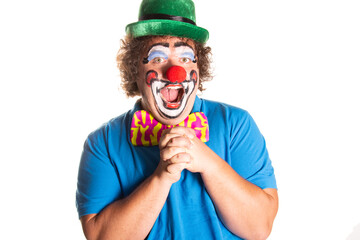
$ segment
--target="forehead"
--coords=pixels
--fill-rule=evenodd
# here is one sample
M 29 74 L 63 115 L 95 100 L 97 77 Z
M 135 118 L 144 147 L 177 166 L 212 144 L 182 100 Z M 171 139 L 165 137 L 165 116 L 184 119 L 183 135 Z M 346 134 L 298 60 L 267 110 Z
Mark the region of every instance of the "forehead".
M 159 47 L 172 48 L 177 47 L 175 48 L 182 47 L 187 47 L 195 51 L 195 45 L 193 40 L 185 38 L 174 37 L 164 36 L 166 37 L 157 36 L 155 37 L 154 37 L 150 40 L 146 49 L 147 53 L 154 47 L 158 46 Z

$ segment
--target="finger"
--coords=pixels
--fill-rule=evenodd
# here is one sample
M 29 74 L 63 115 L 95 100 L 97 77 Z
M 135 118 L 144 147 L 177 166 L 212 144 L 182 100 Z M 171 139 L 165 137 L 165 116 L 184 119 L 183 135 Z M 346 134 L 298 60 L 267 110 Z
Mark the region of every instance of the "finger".
M 171 174 L 175 174 L 181 172 L 184 168 L 185 170 L 186 164 L 187 163 L 174 163 L 176 164 L 171 164 L 167 166 L 166 170 Z
M 196 135 L 194 129 L 187 127 L 180 126 L 176 126 L 176 127 L 170 129 L 168 132 L 172 134 L 178 134 L 184 136 L 184 135 L 191 139 L 195 137 Z
M 171 146 L 173 147 L 167 147 L 161 150 L 160 151 L 160 158 L 165 161 L 172 158 L 173 157 L 177 154 L 182 153 L 186 153 L 186 148 Z
M 171 138 L 168 142 L 166 146 L 169 147 L 173 146 L 186 148 L 189 149 L 192 147 L 193 142 L 188 137 L 184 136 L 178 136 Z
M 166 133 L 165 134 L 163 133 L 159 141 L 159 148 L 162 149 L 166 147 L 169 141 L 173 138 L 181 136 L 181 135 L 178 134 Z
M 180 153 L 178 154 L 177 154 L 172 157 L 166 161 L 170 166 L 170 164 L 185 163 L 190 163 L 191 158 L 190 154 L 186 153 Z

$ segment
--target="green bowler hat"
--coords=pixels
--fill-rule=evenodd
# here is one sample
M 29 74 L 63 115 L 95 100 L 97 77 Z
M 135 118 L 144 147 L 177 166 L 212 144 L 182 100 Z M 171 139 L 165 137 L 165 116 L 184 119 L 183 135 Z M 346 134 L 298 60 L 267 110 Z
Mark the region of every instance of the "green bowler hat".
M 139 21 L 126 26 L 126 33 L 136 38 L 137 37 L 154 35 L 183 37 L 192 39 L 198 42 L 205 43 L 209 37 L 209 33 L 207 30 L 196 25 L 195 8 L 194 4 L 192 0 L 143 0 L 140 6 L 139 15 Z

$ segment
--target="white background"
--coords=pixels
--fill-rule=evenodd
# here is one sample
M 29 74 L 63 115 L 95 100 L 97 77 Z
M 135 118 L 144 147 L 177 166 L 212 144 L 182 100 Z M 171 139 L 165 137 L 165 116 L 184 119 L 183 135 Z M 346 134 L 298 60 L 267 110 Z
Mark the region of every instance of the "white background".
M 215 77 L 201 97 L 228 103 L 249 110 L 266 139 L 275 170 L 279 189 L 280 207 L 270 239 L 360 239 L 360 150 L 360 84 L 360 6 L 358 1 L 343 0 L 263 1 L 197 1 L 197 23 L 211 32 L 208 44 L 213 50 Z M 117 89 L 119 78 L 115 58 L 126 24 L 136 21 L 140 0 L 125 1 L 27 1 L 1 1 L 0 6 L 0 100 L 1 114 L 0 135 L 1 145 L 0 149 L 1 223 L 0 239 L 84 239 L 75 206 L 75 198 L 77 171 L 83 143 L 87 135 L 103 123 L 131 108 L 136 99 L 128 99 Z

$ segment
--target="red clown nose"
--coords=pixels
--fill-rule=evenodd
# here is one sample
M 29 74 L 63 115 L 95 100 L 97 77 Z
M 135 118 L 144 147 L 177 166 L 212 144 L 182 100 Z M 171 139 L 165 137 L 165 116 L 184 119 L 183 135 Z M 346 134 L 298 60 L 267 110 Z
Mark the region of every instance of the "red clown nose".
M 177 82 L 179 83 L 183 82 L 186 78 L 186 71 L 183 67 L 179 66 L 172 66 L 167 70 L 166 75 L 167 79 L 173 83 Z

